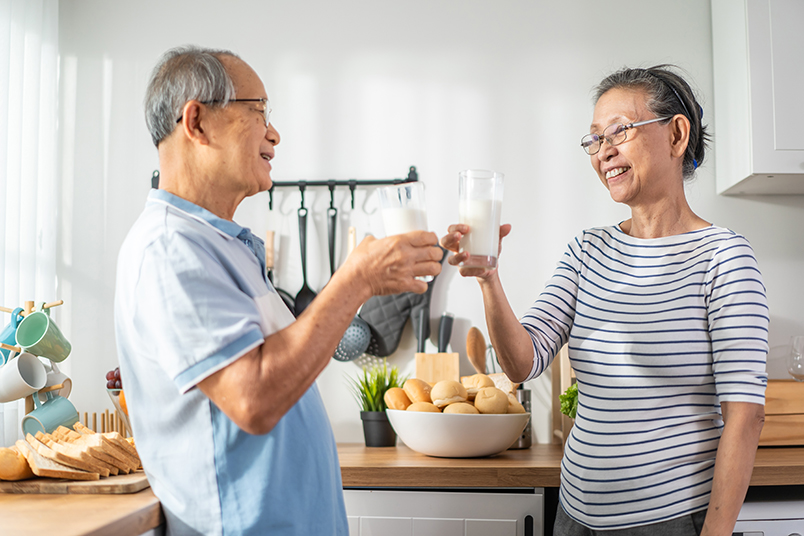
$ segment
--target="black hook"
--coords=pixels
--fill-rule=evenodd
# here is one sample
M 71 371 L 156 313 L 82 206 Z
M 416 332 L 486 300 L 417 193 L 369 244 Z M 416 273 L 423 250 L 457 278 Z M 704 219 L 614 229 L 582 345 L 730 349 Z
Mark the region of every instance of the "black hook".
M 328 183 L 327 184 L 329 189 L 330 197 L 330 209 L 334 209 L 334 192 L 336 185 L 336 181 L 332 179 L 331 179 L 326 182 Z
M 155 170 L 152 175 L 151 183 L 151 187 L 154 189 L 158 189 L 159 185 L 160 172 L 157 170 Z
M 354 210 L 355 206 L 355 191 L 357 183 L 357 180 L 351 178 L 348 182 L 351 198 L 351 209 Z
M 269 197 L 269 210 L 272 210 L 273 208 L 273 197 L 274 187 L 273 184 L 269 190 L 268 189 Z
M 305 198 L 304 194 L 306 186 L 306 181 L 299 181 L 299 188 L 301 195 L 301 206 L 300 208 L 304 209 Z
M 418 181 L 418 176 L 417 171 L 415 166 L 410 166 L 408 176 L 408 181 L 413 182 Z

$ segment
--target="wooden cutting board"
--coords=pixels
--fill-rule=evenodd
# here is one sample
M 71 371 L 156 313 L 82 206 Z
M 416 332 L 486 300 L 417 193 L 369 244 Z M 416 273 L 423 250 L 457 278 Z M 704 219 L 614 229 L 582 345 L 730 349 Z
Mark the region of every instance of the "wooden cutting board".
M 77 481 L 36 477 L 28 480 L 13 482 L 0 481 L 0 493 L 39 494 L 125 494 L 138 492 L 150 486 L 143 470 L 131 474 L 106 477 L 96 481 Z

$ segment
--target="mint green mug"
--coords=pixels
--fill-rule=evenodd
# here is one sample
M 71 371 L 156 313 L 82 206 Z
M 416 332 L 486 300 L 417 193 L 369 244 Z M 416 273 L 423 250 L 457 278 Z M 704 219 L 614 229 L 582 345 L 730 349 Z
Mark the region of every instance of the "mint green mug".
M 40 309 L 29 314 L 17 325 L 16 337 L 17 345 L 21 347 L 27 352 L 49 359 L 54 362 L 62 362 L 68 357 L 71 351 L 71 345 L 55 323 L 50 317 L 50 309 Z
M 52 392 L 46 393 L 47 399 L 43 404 L 36 395 L 32 397 L 36 408 L 22 419 L 22 428 L 23 434 L 30 434 L 35 436 L 37 432 L 51 433 L 60 426 L 64 426 L 70 428 L 79 420 L 79 415 L 73 404 L 66 398 L 56 395 Z

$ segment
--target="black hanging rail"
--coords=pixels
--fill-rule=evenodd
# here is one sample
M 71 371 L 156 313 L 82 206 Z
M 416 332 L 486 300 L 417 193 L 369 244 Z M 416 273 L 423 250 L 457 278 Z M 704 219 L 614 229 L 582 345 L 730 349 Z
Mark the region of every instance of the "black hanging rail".
M 334 196 L 334 189 L 339 186 L 345 186 L 349 187 L 351 196 L 351 208 L 354 209 L 355 200 L 354 195 L 355 189 L 359 186 L 371 186 L 394 185 L 418 181 L 418 174 L 415 166 L 410 166 L 407 177 L 405 178 L 359 180 L 355 179 L 343 180 L 337 180 L 331 179 L 323 181 L 274 181 L 269 191 L 269 209 L 273 210 L 273 193 L 275 188 L 280 187 L 287 187 L 298 188 L 304 196 L 304 192 L 307 187 L 328 187 L 330 191 L 330 197 Z
M 333 197 L 335 188 L 339 186 L 345 186 L 349 187 L 351 196 L 351 208 L 354 209 L 354 195 L 355 189 L 359 186 L 371 186 L 394 185 L 418 181 L 418 176 L 415 165 L 410 167 L 406 178 L 360 180 L 354 179 L 344 180 L 306 181 L 302 180 L 298 181 L 279 181 L 273 182 L 272 186 L 269 190 L 269 209 L 273 210 L 273 193 L 275 188 L 280 187 L 288 187 L 299 188 L 303 196 L 306 187 L 328 187 L 330 191 L 331 202 Z M 159 170 L 154 170 L 152 177 L 152 188 L 158 188 L 159 180 Z

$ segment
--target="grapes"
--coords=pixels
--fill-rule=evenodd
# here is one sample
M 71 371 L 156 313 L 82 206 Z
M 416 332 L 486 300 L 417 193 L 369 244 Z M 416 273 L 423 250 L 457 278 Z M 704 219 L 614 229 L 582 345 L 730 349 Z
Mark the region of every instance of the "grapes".
M 118 366 L 116 368 L 107 372 L 105 377 L 107 381 L 106 386 L 107 389 L 122 389 L 121 376 L 120 371 Z

